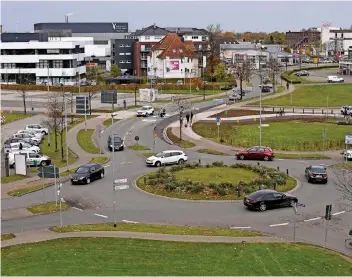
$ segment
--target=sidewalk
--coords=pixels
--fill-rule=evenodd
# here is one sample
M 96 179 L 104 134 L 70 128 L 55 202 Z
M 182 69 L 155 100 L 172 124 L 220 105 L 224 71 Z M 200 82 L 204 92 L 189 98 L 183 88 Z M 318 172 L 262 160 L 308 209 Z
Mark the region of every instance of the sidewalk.
M 45 229 L 40 230 L 28 231 L 13 234 L 17 237 L 13 239 L 7 240 L 1 242 L 1 247 L 4 247 L 26 243 L 30 243 L 39 242 L 61 238 L 82 237 L 103 237 L 124 238 L 128 238 L 152 240 L 183 242 L 195 242 L 218 243 L 244 243 L 242 242 L 251 243 L 286 243 L 290 241 L 280 238 L 266 236 L 256 237 L 237 237 L 215 236 L 180 235 L 135 232 L 119 231 L 88 231 L 78 232 L 58 233 Z

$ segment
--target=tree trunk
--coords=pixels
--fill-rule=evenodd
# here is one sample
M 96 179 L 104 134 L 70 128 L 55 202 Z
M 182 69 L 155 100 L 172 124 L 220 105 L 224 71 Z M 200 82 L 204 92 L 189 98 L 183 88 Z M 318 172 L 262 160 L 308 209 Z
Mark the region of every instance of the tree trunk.
M 22 96 L 23 98 L 24 112 L 26 115 L 26 96 L 24 92 L 23 92 Z
M 71 124 L 73 124 L 73 93 L 71 93 Z
M 58 146 L 57 135 L 57 128 L 56 126 L 54 130 L 55 138 L 55 152 L 59 151 L 58 150 Z
M 63 145 L 63 133 L 65 132 L 61 131 L 60 133 L 61 147 L 61 156 L 62 158 L 60 159 L 64 160 L 64 151 L 63 148 L 64 150 Z M 64 130 L 64 128 L 61 129 Z
M 243 94 L 243 81 L 241 77 L 239 81 L 240 81 L 240 100 L 242 100 Z
M 91 103 L 92 96 L 90 96 L 89 99 L 89 113 L 91 116 L 92 112 Z

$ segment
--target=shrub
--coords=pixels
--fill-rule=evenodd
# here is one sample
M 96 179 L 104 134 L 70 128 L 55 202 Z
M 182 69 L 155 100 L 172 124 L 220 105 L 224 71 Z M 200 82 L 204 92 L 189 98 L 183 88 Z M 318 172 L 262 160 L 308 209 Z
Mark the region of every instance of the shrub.
M 215 193 L 221 196 L 229 195 L 228 194 L 228 192 L 223 188 L 218 185 L 217 185 L 213 188 L 212 188 Z
M 186 191 L 192 193 L 199 193 L 205 189 L 205 187 L 198 182 L 194 183 L 193 185 L 189 185 L 186 187 Z
M 232 183 L 228 182 L 222 182 L 224 183 L 220 183 L 218 186 L 225 189 L 230 189 L 234 188 L 234 185 Z
M 164 189 L 168 191 L 172 191 L 176 189 L 177 188 L 177 184 L 176 184 L 173 182 L 168 182 L 170 183 L 166 183 L 164 186 Z
M 214 162 L 212 164 L 213 167 L 224 167 L 224 162 L 222 161 L 218 162 L 218 161 Z

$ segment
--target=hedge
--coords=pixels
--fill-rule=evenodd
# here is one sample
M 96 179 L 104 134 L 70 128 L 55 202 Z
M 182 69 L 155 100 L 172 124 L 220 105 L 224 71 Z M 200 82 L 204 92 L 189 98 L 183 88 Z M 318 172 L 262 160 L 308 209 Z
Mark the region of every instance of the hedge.
M 336 68 L 336 66 L 326 65 L 328 66 L 312 67 L 307 67 L 300 69 L 296 69 L 289 71 L 287 71 L 281 74 L 281 78 L 285 81 L 287 82 L 291 82 L 290 75 L 296 72 L 298 72 L 302 70 L 308 70 L 306 71 L 313 70 L 325 69 L 332 68 Z M 296 80 L 292 80 L 292 84 L 300 84 L 301 82 L 302 81 Z

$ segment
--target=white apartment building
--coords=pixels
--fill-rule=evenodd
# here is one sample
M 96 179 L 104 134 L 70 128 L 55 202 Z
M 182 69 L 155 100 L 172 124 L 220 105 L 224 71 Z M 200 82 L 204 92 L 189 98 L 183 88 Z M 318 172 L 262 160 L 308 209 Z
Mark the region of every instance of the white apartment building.
M 1 52 L 1 82 L 8 84 L 24 83 L 57 85 L 61 84 L 70 85 L 75 85 L 80 81 L 85 81 L 86 67 L 84 63 L 85 54 L 84 49 L 85 45 L 84 42 L 70 41 L 49 41 L 48 36 L 44 34 L 28 33 L 7 33 L 1 35 L 1 40 L 0 44 Z

